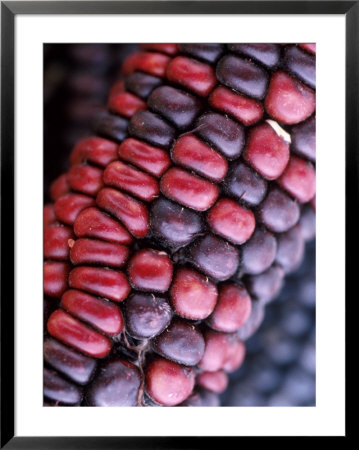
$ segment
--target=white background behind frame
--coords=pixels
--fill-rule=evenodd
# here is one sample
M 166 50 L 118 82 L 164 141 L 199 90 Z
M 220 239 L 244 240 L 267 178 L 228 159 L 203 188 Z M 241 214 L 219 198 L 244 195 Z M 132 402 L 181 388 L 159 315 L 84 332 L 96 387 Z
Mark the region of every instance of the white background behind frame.
M 345 435 L 344 313 L 345 271 L 345 16 L 339 15 L 16 15 L 15 21 L 15 264 L 15 436 L 196 436 Z M 164 408 L 85 408 L 67 407 L 51 408 L 42 406 L 42 324 L 43 302 L 42 271 L 43 147 L 43 43 L 67 43 L 88 42 L 101 43 L 178 42 L 317 42 L 317 237 L 316 284 L 317 340 L 316 407 L 268 407 Z

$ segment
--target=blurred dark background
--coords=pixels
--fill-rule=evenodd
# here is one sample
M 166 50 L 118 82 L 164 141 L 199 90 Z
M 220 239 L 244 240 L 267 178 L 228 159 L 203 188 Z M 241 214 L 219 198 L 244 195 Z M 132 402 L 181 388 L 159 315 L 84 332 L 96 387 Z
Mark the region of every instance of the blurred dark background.
M 68 158 L 73 145 L 81 138 L 92 134 L 91 128 L 92 118 L 106 104 L 108 92 L 113 82 L 121 78 L 120 69 L 122 63 L 126 56 L 138 47 L 134 44 L 44 44 L 44 186 L 44 201 L 48 201 L 49 184 L 59 175 L 68 170 Z
M 305 258 L 297 271 L 287 277 L 283 288 L 278 298 L 266 307 L 265 319 L 258 331 L 246 342 L 247 354 L 244 364 L 239 370 L 231 374 L 229 387 L 221 397 L 223 406 L 315 406 L 315 241 L 308 243 Z M 120 67 L 126 56 L 138 47 L 134 44 L 45 44 L 44 49 L 44 202 L 49 201 L 48 193 L 50 182 L 67 170 L 70 151 L 77 140 L 91 134 L 91 125 L 94 114 L 105 105 L 109 89 L 113 82 L 121 78 Z

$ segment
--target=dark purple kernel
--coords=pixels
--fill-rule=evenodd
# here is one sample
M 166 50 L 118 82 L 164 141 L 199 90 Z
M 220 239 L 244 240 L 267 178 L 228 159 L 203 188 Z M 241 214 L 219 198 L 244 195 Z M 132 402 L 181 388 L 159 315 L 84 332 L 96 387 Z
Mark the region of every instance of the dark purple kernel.
M 133 116 L 129 124 L 128 130 L 131 135 L 155 145 L 162 147 L 168 147 L 172 142 L 175 136 L 174 128 L 165 122 L 159 115 L 146 111 L 140 111 Z
M 315 89 L 316 85 L 316 73 L 315 56 L 310 54 L 307 52 L 302 50 L 296 45 L 285 47 L 284 58 L 284 68 L 295 75 L 311 87 Z
M 307 158 L 315 162 L 316 158 L 316 123 L 315 116 L 313 116 L 305 122 L 304 122 L 291 128 L 291 150 L 298 154 Z
M 148 106 L 155 112 L 161 114 L 172 123 L 179 128 L 188 127 L 200 113 L 202 108 L 202 104 L 201 100 L 185 92 L 170 86 L 162 86 L 154 90 L 148 99 Z
M 285 233 L 280 234 L 277 239 L 278 243 L 278 248 L 276 258 L 276 262 L 281 265 L 286 273 L 290 273 L 297 268 L 302 260 L 304 252 L 304 240 L 303 236 L 301 232 L 300 226 L 296 226 L 290 230 Z
M 276 257 L 277 245 L 276 239 L 273 234 L 263 229 L 259 229 L 257 228 L 250 240 L 242 246 L 242 252 L 241 269 L 244 273 L 253 274 L 253 275 L 261 273 L 270 267 Z
M 240 156 L 245 140 L 245 136 L 243 127 L 228 117 L 215 113 L 208 113 L 201 116 L 198 120 L 195 130 L 196 134 L 211 145 L 218 149 L 228 159 L 234 159 Z
M 50 365 L 73 380 L 75 382 L 79 384 L 87 384 L 89 381 L 96 367 L 96 361 L 88 356 L 83 355 L 68 347 L 53 338 L 47 337 L 44 342 L 44 360 Z
M 98 376 L 91 385 L 86 395 L 86 401 L 88 405 L 93 406 L 111 407 L 114 406 L 136 406 L 137 402 L 138 394 L 141 382 L 140 372 L 136 367 L 126 361 L 117 360 L 104 363 Z
M 243 163 L 239 163 L 231 168 L 230 172 L 225 181 L 226 188 L 228 192 L 239 200 L 241 200 L 251 205 L 258 205 L 263 199 L 267 190 L 267 182 L 256 172 Z
M 112 139 L 118 142 L 122 142 L 127 136 L 128 121 L 122 117 L 115 115 L 111 114 L 106 111 L 101 111 L 96 117 L 94 125 L 94 132 L 100 136 Z
M 150 94 L 157 86 L 161 85 L 162 81 L 161 79 L 144 73 L 139 72 L 135 72 L 125 78 L 125 89 L 143 99 L 146 99 Z
M 56 371 L 44 368 L 43 383 L 43 392 L 45 397 L 56 402 L 71 405 L 75 405 L 80 403 L 82 398 L 82 392 L 81 388 L 64 379 L 58 375 Z
M 261 206 L 259 213 L 259 218 L 264 225 L 272 231 L 280 233 L 288 230 L 298 222 L 300 214 L 300 209 L 297 203 L 281 190 L 277 188 L 273 188 L 269 193 Z
M 189 249 L 189 258 L 192 264 L 204 273 L 216 280 L 223 281 L 231 277 L 237 270 L 239 262 L 239 254 L 237 249 L 221 238 L 209 234 L 204 237 L 200 238 L 191 245 Z
M 244 341 L 248 339 L 258 330 L 264 319 L 265 315 L 265 307 L 263 303 L 257 300 L 252 300 L 252 306 L 251 313 L 249 318 L 246 322 L 236 333 L 240 340 Z
M 207 43 L 197 43 L 195 44 L 180 44 L 179 47 L 180 52 L 206 61 L 212 63 L 216 61 L 223 52 L 223 45 L 219 44 Z
M 180 364 L 192 366 L 197 364 L 203 356 L 205 345 L 204 339 L 201 333 L 197 330 L 195 326 L 190 323 L 183 320 L 176 320 L 161 334 L 155 338 L 153 345 L 153 349 L 159 354 L 164 357 Z
M 316 216 L 314 211 L 311 205 L 307 204 L 303 206 L 299 223 L 302 235 L 305 241 L 309 241 L 313 239 L 314 239 L 316 232 Z
M 164 298 L 150 294 L 143 294 L 137 293 L 126 300 L 124 313 L 126 321 L 126 331 L 133 337 L 141 339 L 150 338 L 159 334 L 167 327 L 171 320 L 172 316 L 172 310 L 168 302 Z
M 257 99 L 262 99 L 266 92 L 268 81 L 268 75 L 263 69 L 251 61 L 249 60 L 229 55 L 222 58 L 217 65 L 216 71 L 217 77 L 221 83 L 244 94 Z
M 285 273 L 282 267 L 277 265 L 273 265 L 266 271 L 261 274 L 257 275 L 250 275 L 245 277 L 245 285 L 250 294 L 256 298 L 264 303 L 267 303 L 274 299 L 278 294 L 282 287 Z
M 271 68 L 277 65 L 279 61 L 280 55 L 280 49 L 279 45 L 275 44 L 229 44 L 228 46 L 231 51 L 244 54 L 255 59 L 266 66 Z
M 187 244 L 193 240 L 202 230 L 202 224 L 200 216 L 196 213 L 175 203 L 163 198 L 161 198 L 152 203 L 151 207 L 150 218 L 152 231 L 162 240 L 169 245 L 175 247 Z

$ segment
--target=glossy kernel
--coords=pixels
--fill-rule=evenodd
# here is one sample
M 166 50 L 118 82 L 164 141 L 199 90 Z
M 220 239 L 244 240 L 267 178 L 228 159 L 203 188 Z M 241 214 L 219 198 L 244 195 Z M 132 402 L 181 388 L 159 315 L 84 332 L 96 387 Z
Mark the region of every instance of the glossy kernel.
M 178 164 L 189 169 L 191 169 L 198 173 L 198 174 L 217 182 L 222 181 L 227 172 L 228 166 L 227 161 L 217 152 L 193 135 L 187 135 L 179 138 L 176 142 L 171 153 L 173 161 Z
M 229 284 L 222 287 L 219 292 L 218 301 L 213 312 L 207 321 L 210 326 L 216 330 L 229 333 L 237 331 L 242 326 L 245 324 L 249 317 L 251 312 L 251 300 L 246 290 L 242 286 L 234 284 Z
M 295 156 L 292 156 L 285 171 L 278 182 L 282 187 L 301 203 L 309 202 L 314 196 L 316 191 L 316 173 L 313 165 L 309 162 Z
M 138 238 L 142 238 L 147 235 L 149 227 L 148 211 L 145 205 L 129 196 L 117 190 L 110 188 L 104 188 L 99 193 L 96 200 L 99 207 L 113 215 L 124 224 L 131 234 Z
M 61 306 L 67 311 L 78 318 L 90 324 L 105 334 L 115 335 L 121 332 L 124 324 L 121 312 L 117 305 L 108 301 L 101 299 L 77 290 L 70 289 L 65 292 L 61 299 Z
M 158 403 L 167 406 L 174 406 L 179 404 L 189 397 L 193 389 L 195 381 L 195 376 L 193 370 L 187 367 L 181 366 L 175 363 L 162 358 L 157 358 L 149 364 L 146 370 L 146 388 L 148 393 L 153 400 Z
M 72 225 L 81 211 L 91 206 L 94 206 L 94 199 L 88 196 L 81 194 L 69 193 L 61 197 L 55 202 L 54 207 L 54 211 L 58 220 L 68 225 Z
M 92 207 L 84 210 L 78 215 L 74 223 L 74 231 L 77 237 L 88 237 L 101 239 L 105 241 L 114 242 L 120 244 L 131 244 L 133 239 L 126 229 L 116 220 L 96 207 Z
M 216 76 L 211 66 L 198 61 L 194 59 L 178 56 L 171 60 L 168 65 L 166 75 L 169 80 L 184 86 L 190 90 L 202 96 L 207 96 L 216 84 Z
M 278 178 L 283 172 L 289 160 L 289 143 L 276 133 L 274 129 L 268 124 L 262 124 L 255 127 L 250 131 L 246 147 L 244 156 L 250 165 L 267 179 L 272 180 Z
M 114 243 L 104 242 L 101 240 L 90 239 L 84 238 L 80 238 L 72 243 L 70 253 L 71 261 L 74 265 L 85 264 L 97 264 L 112 267 L 120 267 L 124 265 L 129 255 L 129 248 L 123 245 Z
M 220 110 L 233 116 L 245 125 L 248 126 L 257 122 L 263 117 L 263 108 L 260 103 L 250 98 L 244 96 L 238 93 L 236 93 L 224 87 L 220 86 L 215 89 L 212 93 L 209 100 L 211 105 L 215 108 Z
M 103 186 L 102 176 L 103 174 L 103 170 L 92 166 L 86 165 L 73 165 L 70 169 L 68 173 L 68 182 L 71 187 L 74 191 L 77 191 L 94 197 Z
M 160 177 L 170 164 L 170 159 L 168 154 L 166 151 L 132 138 L 127 138 L 119 147 L 118 152 L 120 159 L 129 162 L 152 175 Z
M 177 271 L 172 284 L 170 294 L 172 304 L 177 314 L 185 318 L 192 320 L 202 320 L 209 316 L 212 312 L 216 304 L 218 293 L 216 285 L 203 275 L 191 269 L 183 268 L 177 269 Z
M 69 256 L 69 247 L 68 243 L 69 239 L 73 239 L 73 233 L 70 227 L 59 225 L 54 224 L 47 226 L 44 230 L 44 259 L 63 260 L 67 260 Z
M 170 60 L 170 58 L 164 54 L 151 52 L 143 52 L 139 53 L 135 53 L 129 56 L 124 62 L 122 68 L 122 74 L 127 75 L 139 70 L 154 76 L 163 77 L 165 76 L 167 66 Z
M 116 187 L 129 193 L 145 201 L 152 201 L 159 193 L 158 181 L 151 176 L 132 167 L 131 166 L 120 161 L 116 161 L 109 164 L 105 170 L 103 179 L 106 185 Z
M 50 297 L 60 297 L 67 288 L 67 282 L 70 268 L 68 263 L 64 262 L 45 261 L 43 266 L 44 288 L 44 294 Z
M 71 165 L 80 164 L 89 161 L 93 163 L 104 167 L 112 161 L 117 158 L 117 151 L 118 145 L 111 141 L 103 138 L 97 137 L 89 137 L 81 140 L 77 143 L 72 151 L 70 158 Z
M 136 96 L 128 92 L 123 92 L 122 82 L 115 84 L 111 90 L 109 95 L 108 104 L 109 111 L 112 113 L 121 115 L 127 118 L 131 118 L 136 112 L 146 109 L 146 103 L 142 100 Z
M 103 358 L 111 351 L 111 342 L 104 336 L 94 331 L 90 328 L 71 316 L 61 309 L 57 309 L 50 317 L 47 324 L 47 328 L 50 335 L 86 354 L 98 358 Z
M 128 275 L 132 286 L 139 290 L 159 292 L 163 292 L 167 291 L 171 283 L 173 270 L 172 263 L 169 257 L 166 253 L 151 249 L 144 249 L 137 252 L 131 259 L 128 265 Z
M 163 176 L 161 180 L 161 190 L 163 194 L 185 206 L 200 211 L 204 211 L 211 207 L 217 198 L 218 196 L 218 189 L 215 185 L 184 170 L 176 168 L 170 168 Z
M 189 256 L 191 261 L 196 267 L 207 275 L 219 281 L 223 281 L 231 277 L 237 270 L 239 262 L 239 254 L 237 249 L 222 239 L 208 233 L 205 237 L 199 239 L 193 243 L 189 249 Z
M 223 236 L 232 242 L 238 244 L 242 244 L 248 240 L 254 232 L 255 226 L 255 219 L 252 211 L 241 206 L 233 200 L 226 198 L 222 198 L 217 202 L 209 212 L 207 220 L 211 228 L 214 232 Z
M 306 119 L 314 112 L 316 103 L 315 100 L 315 92 L 300 82 L 283 72 L 279 71 L 274 74 L 271 79 L 267 95 L 265 101 L 265 106 L 267 113 L 275 119 L 285 124 L 296 124 Z
M 123 273 L 121 272 L 105 268 L 91 267 L 76 267 L 70 272 L 69 279 L 69 283 L 70 287 L 86 291 L 90 293 L 104 297 L 117 302 L 121 302 L 128 296 L 130 289 L 127 279 Z

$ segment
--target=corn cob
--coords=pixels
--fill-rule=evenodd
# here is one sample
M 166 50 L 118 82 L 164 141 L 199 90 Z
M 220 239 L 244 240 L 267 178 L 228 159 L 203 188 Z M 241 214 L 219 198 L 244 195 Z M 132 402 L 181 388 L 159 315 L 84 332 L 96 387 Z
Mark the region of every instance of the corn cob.
M 228 46 L 213 44 L 145 44 L 140 52 L 130 56 L 123 65 L 124 82 L 117 83 L 110 92 L 108 107 L 96 120 L 95 131 L 101 137 L 85 139 L 76 145 L 71 156 L 71 170 L 52 185 L 51 195 L 56 204 L 46 207 L 44 290 L 46 296 L 61 298 L 60 307 L 48 318 L 45 346 L 45 362 L 70 379 L 64 380 L 52 371 L 45 372 L 45 396 L 60 403 L 101 406 L 138 405 L 219 404 L 216 395 L 225 389 L 228 381 L 227 374 L 241 366 L 245 351 L 243 341 L 253 333 L 263 318 L 265 304 L 279 292 L 285 275 L 297 267 L 303 255 L 305 240 L 312 237 L 314 220 L 312 205 L 315 193 L 315 93 L 315 57 L 300 46 L 284 46 L 264 44 L 233 44 Z

